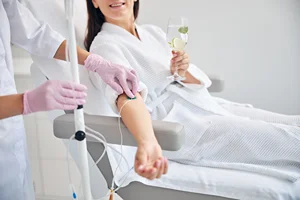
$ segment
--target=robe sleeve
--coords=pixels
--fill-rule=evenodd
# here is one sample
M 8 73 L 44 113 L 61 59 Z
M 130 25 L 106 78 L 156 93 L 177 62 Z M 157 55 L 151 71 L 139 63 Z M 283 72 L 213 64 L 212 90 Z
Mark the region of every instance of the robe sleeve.
M 199 80 L 201 84 L 197 84 L 185 83 L 181 81 L 178 81 L 178 83 L 179 83 L 185 87 L 186 87 L 195 91 L 205 88 L 209 88 L 211 86 L 212 82 L 206 74 L 200 69 L 193 64 L 190 63 L 190 67 L 188 68 L 188 72 L 198 80 Z
M 91 48 L 90 52 L 101 56 L 105 59 L 110 61 L 113 63 L 118 64 L 130 69 L 133 69 L 130 65 L 124 54 L 118 45 L 111 43 L 104 43 Z M 108 85 L 104 82 L 98 74 L 94 72 L 89 72 L 89 75 L 94 86 L 99 90 L 105 95 L 105 98 L 111 107 L 114 112 L 118 114 L 118 111 L 116 101 L 118 97 L 120 94 L 118 93 Z M 138 91 L 141 95 L 145 102 L 146 101 L 148 90 L 145 84 L 141 82 L 139 82 L 139 84 Z
M 195 65 L 191 63 L 190 64 L 190 65 L 188 69 L 188 72 L 201 82 L 200 87 L 202 87 L 209 88 L 211 86 L 212 82 L 206 74 L 199 68 Z

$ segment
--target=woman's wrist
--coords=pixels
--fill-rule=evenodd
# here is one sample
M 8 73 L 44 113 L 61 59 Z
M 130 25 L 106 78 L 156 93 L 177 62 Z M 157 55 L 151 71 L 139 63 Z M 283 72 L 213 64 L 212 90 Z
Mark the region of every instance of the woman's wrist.
M 194 84 L 201 84 L 201 81 L 194 77 L 191 73 L 187 71 L 185 74 L 185 78 L 187 78 L 181 82 L 185 83 L 189 84 L 187 83 Z
M 150 134 L 146 134 L 150 137 L 145 138 L 141 138 L 137 140 L 137 142 L 138 146 L 147 145 L 159 144 L 158 143 L 158 142 L 154 134 L 153 135 L 153 136 L 148 135 Z

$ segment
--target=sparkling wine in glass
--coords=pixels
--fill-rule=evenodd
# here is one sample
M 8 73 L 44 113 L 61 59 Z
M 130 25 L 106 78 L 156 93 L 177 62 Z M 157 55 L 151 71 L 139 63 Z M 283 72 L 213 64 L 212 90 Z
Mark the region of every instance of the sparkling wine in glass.
M 187 43 L 188 39 L 188 21 L 186 18 L 180 17 L 170 17 L 169 19 L 167 31 L 167 39 L 168 43 L 174 52 L 179 51 L 180 51 L 184 49 Z M 175 71 L 173 75 L 166 78 L 173 80 L 174 81 L 178 81 L 186 79 L 178 74 L 178 65 L 177 67 L 175 63 Z

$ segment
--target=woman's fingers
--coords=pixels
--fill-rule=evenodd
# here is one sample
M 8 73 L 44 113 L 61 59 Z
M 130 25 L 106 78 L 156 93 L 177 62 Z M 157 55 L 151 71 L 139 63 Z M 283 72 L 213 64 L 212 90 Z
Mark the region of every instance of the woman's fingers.
M 144 151 L 144 149 L 138 149 L 138 150 L 135 157 L 135 170 L 138 172 L 143 172 L 145 169 L 147 165 L 147 152 Z
M 184 59 L 185 58 L 181 55 L 178 56 L 173 58 L 172 59 L 172 63 L 177 63 Z
M 153 164 L 149 166 L 145 166 L 144 168 L 138 168 L 137 173 L 141 176 L 146 178 L 150 180 L 152 180 L 156 178 L 160 178 L 163 174 L 166 174 L 167 170 L 167 163 L 165 159 L 164 158 L 160 158 Z
M 142 171 L 138 173 L 139 175 L 146 178 L 150 180 L 152 180 L 156 177 L 157 171 L 157 169 L 153 167 L 148 167 L 146 168 Z
M 189 64 L 187 63 L 179 65 L 177 67 L 178 70 L 187 70 L 189 68 Z
M 178 67 L 181 65 L 185 64 L 189 64 L 189 59 L 185 59 L 181 60 L 176 63 Z
M 174 57 L 176 56 L 185 54 L 185 51 L 184 50 L 178 51 L 174 51 L 173 49 L 172 53 Z
M 156 167 L 158 170 L 157 177 L 155 178 L 160 178 L 162 175 L 164 171 L 165 165 L 164 158 L 160 158 L 157 162 L 156 163 Z M 158 161 L 160 162 L 160 166 L 158 165 Z
M 153 180 L 157 177 L 158 169 L 153 167 L 152 167 L 150 171 L 149 169 L 149 176 L 147 177 L 149 180 Z
M 162 159 L 164 160 L 164 169 L 163 174 L 166 174 L 168 171 L 168 159 L 166 158 Z
M 185 54 L 177 54 L 177 56 L 174 56 L 172 59 L 172 63 L 176 63 L 181 62 L 184 60 L 187 60 L 189 63 L 189 58 L 188 54 L 184 53 Z

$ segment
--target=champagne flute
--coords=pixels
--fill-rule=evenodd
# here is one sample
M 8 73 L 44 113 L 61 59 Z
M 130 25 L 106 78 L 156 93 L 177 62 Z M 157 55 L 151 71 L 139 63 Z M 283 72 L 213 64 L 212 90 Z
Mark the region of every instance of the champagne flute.
M 186 18 L 182 17 L 170 17 L 168 22 L 167 35 L 167 39 L 168 43 L 174 52 L 175 51 L 180 51 L 184 49 L 187 43 L 188 39 L 188 21 Z M 175 71 L 173 75 L 168 77 L 167 78 L 173 81 L 178 81 L 186 79 L 178 74 L 178 67 L 176 63 L 175 64 Z

